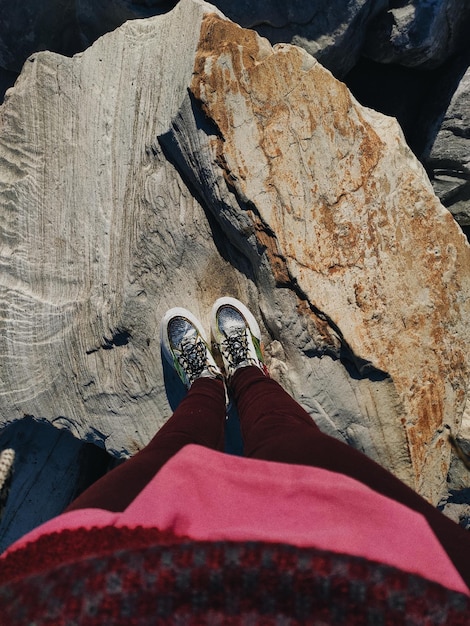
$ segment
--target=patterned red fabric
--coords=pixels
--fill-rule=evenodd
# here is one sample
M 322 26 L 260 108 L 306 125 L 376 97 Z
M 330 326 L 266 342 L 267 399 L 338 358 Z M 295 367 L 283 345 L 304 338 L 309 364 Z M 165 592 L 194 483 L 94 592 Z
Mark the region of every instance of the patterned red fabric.
M 358 624 L 467 625 L 470 612 L 470 599 L 419 577 L 360 558 L 311 549 L 259 542 L 198 542 L 150 529 L 109 528 L 67 531 L 43 537 L 6 557 L 0 575 L 0 600 L 3 626 L 121 625 L 172 624 L 345 624 L 352 626 Z

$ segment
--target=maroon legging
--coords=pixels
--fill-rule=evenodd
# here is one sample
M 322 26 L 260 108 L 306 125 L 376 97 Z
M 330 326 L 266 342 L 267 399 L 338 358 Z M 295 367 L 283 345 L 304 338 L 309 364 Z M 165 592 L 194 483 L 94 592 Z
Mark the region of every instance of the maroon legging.
M 306 411 L 273 380 L 266 377 L 257 367 L 246 367 L 237 371 L 231 382 L 231 392 L 237 403 L 246 457 L 319 467 L 350 476 L 378 492 L 395 500 L 424 515 L 466 583 L 470 588 L 470 534 L 445 516 L 389 472 L 360 452 L 338 440 L 321 432 Z M 67 511 L 83 508 L 94 507 L 115 511 L 123 511 L 171 456 L 187 444 L 193 443 L 222 451 L 224 443 L 225 393 L 222 381 L 208 378 L 200 378 L 195 381 L 171 418 L 157 433 L 147 446 L 130 459 L 98 480 L 69 506 Z

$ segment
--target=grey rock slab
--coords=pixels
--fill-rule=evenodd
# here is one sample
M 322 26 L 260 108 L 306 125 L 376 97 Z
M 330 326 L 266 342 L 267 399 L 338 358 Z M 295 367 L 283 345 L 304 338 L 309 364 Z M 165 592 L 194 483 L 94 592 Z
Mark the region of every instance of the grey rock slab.
M 427 160 L 427 165 L 432 172 L 433 182 L 436 192 L 455 217 L 459 223 L 465 226 L 470 225 L 470 70 L 467 70 L 454 94 L 443 120 Z
M 198 36 L 197 24 L 204 9 L 201 4 L 182 2 L 172 14 L 147 21 L 135 20 L 72 59 L 46 52 L 30 58 L 14 88 L 9 91 L 0 112 L 0 202 L 2 213 L 0 232 L 2 265 L 0 327 L 5 354 L 1 364 L 1 389 L 6 392 L 3 414 L 6 424 L 27 414 L 51 420 L 63 416 L 74 435 L 95 442 L 120 456 L 131 454 L 141 447 L 169 415 L 163 382 L 159 349 L 159 321 L 167 307 L 184 304 L 195 307 L 195 314 L 203 314 L 206 295 L 238 284 L 229 265 L 219 256 L 204 212 L 161 153 L 155 139 L 178 109 L 190 79 Z
M 141 448 L 169 416 L 181 391 L 171 373 L 162 368 L 159 344 L 159 321 L 168 307 L 186 305 L 205 322 L 213 300 L 226 293 L 242 298 L 260 316 L 260 291 L 264 291 L 264 312 L 274 326 L 290 324 L 311 343 L 298 321 L 291 295 L 254 282 L 253 266 L 258 258 L 246 259 L 233 242 L 237 237 L 223 237 L 207 216 L 196 197 L 160 149 L 157 137 L 168 129 L 188 91 L 199 34 L 197 26 L 208 6 L 197 2 L 181 2 L 171 14 L 144 21 L 136 20 L 99 40 L 87 51 L 70 59 L 46 51 L 31 58 L 1 109 L 0 168 L 0 202 L 3 216 L 0 231 L 2 265 L 0 318 L 2 350 L 1 379 L 3 423 L 9 424 L 29 415 L 66 427 L 77 437 L 105 448 L 115 456 L 126 457 Z M 345 413 L 351 422 L 351 408 L 337 409 L 333 398 L 321 412 Z M 339 378 L 348 380 L 340 363 L 327 367 L 337 369 Z M 359 411 L 351 388 L 352 414 Z M 326 382 L 320 366 L 319 378 Z
M 468 31 L 470 24 L 470 5 L 463 0 L 421 0 L 416 2 L 408 1 L 393 3 L 388 11 L 384 11 L 371 22 L 363 50 L 366 55 L 375 60 L 384 63 L 392 63 L 427 69 L 438 66 L 457 53 L 468 48 Z

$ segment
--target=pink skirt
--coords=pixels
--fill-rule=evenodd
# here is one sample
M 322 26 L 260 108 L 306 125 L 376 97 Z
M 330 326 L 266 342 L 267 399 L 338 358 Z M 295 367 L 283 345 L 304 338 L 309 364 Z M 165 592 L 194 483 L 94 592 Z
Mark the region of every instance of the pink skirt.
M 115 513 L 99 509 L 81 509 L 58 516 L 32 531 L 9 547 L 2 557 L 43 535 L 67 529 L 113 526 L 134 528 L 140 526 L 172 531 L 176 535 L 201 540 L 265 541 L 285 543 L 300 547 L 312 547 L 365 558 L 389 565 L 438 583 L 452 590 L 469 595 L 469 590 L 422 515 L 344 475 L 319 468 L 249 459 L 229 455 L 196 445 L 188 445 L 169 460 L 123 513 Z

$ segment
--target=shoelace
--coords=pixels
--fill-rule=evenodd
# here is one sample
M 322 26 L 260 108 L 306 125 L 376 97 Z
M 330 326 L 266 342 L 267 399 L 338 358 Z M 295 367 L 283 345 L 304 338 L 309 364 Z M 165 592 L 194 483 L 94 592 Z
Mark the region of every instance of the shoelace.
M 200 375 L 203 370 L 207 367 L 207 347 L 199 335 L 193 337 L 184 339 L 181 345 L 181 350 L 178 358 L 188 377 L 191 382 Z
M 241 362 L 255 362 L 249 355 L 248 345 L 246 335 L 246 329 L 239 329 L 234 331 L 223 340 L 220 345 L 229 363 L 229 367 L 236 368 Z

